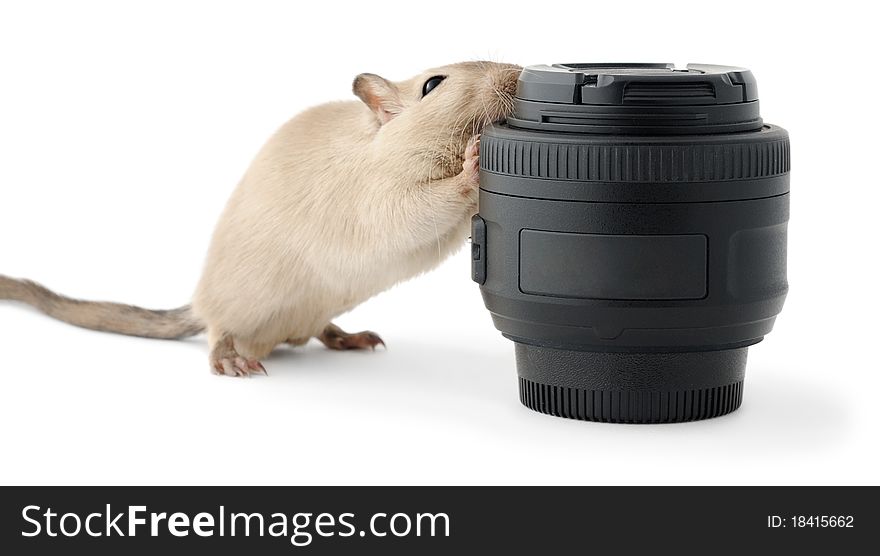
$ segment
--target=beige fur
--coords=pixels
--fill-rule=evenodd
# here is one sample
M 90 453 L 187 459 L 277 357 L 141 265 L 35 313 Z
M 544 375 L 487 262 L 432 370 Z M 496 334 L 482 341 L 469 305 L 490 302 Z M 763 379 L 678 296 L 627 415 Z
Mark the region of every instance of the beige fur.
M 50 316 L 77 326 L 90 329 L 150 338 L 169 339 L 178 339 L 198 334 L 204 330 L 204 325 L 193 317 L 189 305 L 171 310 L 152 310 L 117 303 L 80 301 L 59 295 L 38 284 L 28 280 L 18 280 L 0 275 L 0 299 L 21 301 L 30 305 Z
M 250 374 L 235 360 L 245 358 L 250 366 L 284 341 L 299 343 L 330 330 L 332 319 L 396 283 L 433 268 L 464 241 L 477 199 L 477 158 L 468 145 L 487 123 L 510 114 L 519 66 L 481 62 L 469 62 L 431 69 L 407 81 L 392 83 L 370 73 L 356 77 L 353 91 L 364 101 L 336 102 L 314 107 L 293 118 L 271 137 L 253 162 L 230 199 L 217 225 L 190 311 L 181 308 L 180 322 L 203 324 L 220 359 L 211 362 L 219 373 Z M 422 99 L 423 82 L 435 74 L 448 77 Z M 33 303 L 32 299 L 5 294 L 0 281 L 0 296 Z M 133 334 L 130 325 L 117 331 Z

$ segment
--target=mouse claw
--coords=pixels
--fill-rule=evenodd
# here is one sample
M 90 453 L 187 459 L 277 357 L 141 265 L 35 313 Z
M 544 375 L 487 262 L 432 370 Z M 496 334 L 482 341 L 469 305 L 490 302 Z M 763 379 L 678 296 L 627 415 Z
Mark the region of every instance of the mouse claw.
M 480 134 L 471 137 L 468 142 L 464 154 L 465 161 L 466 160 L 479 157 L 480 149 Z
M 366 331 L 355 334 L 352 334 L 349 340 L 350 346 L 348 349 L 363 349 L 368 348 L 375 352 L 376 346 L 381 345 L 387 349 L 384 342 L 378 334 L 370 331 Z
M 247 363 L 248 367 L 252 370 L 261 373 L 266 376 L 269 376 L 265 368 L 260 361 L 256 360 L 248 360 Z
M 387 350 L 387 347 L 384 342 L 380 337 L 376 336 L 375 343 L 371 343 L 369 347 L 372 351 L 376 352 L 376 347 L 380 345 L 385 349 Z

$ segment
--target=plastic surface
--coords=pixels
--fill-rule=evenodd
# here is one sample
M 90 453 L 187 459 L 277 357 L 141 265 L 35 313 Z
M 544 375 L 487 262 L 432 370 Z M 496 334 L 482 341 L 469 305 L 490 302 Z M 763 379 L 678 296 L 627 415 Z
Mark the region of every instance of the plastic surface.
M 664 353 L 612 353 L 572 351 L 538 347 L 526 344 L 516 344 L 516 357 L 519 375 L 520 402 L 533 410 L 561 417 L 616 423 L 667 423 L 697 420 L 724 415 L 738 408 L 742 401 L 747 348 L 716 351 Z M 621 369 L 638 369 L 638 372 L 621 372 Z
M 527 67 L 520 76 L 515 116 L 484 130 L 481 141 L 480 212 L 474 221 L 474 275 L 497 329 L 515 342 L 522 402 L 532 409 L 562 416 L 616 422 L 668 422 L 718 416 L 737 408 L 741 400 L 746 349 L 769 333 L 787 295 L 786 262 L 790 152 L 786 130 L 760 121 L 754 77 L 742 68 L 694 65 L 681 72 L 669 65 L 569 64 Z M 626 403 L 626 409 L 582 405 L 594 399 Z M 682 403 L 691 409 L 671 409 L 669 403 Z
M 520 290 L 525 293 L 570 298 L 618 300 L 655 300 L 700 299 L 706 295 L 707 279 L 707 237 L 699 234 L 657 235 L 569 233 L 524 229 L 520 232 Z M 621 276 L 631 277 L 622 281 Z
M 671 64 L 558 64 L 531 66 L 524 69 L 519 79 L 516 97 L 516 114 L 507 121 L 515 127 L 538 130 L 615 134 L 687 134 L 750 131 L 761 128 L 756 82 L 750 71 L 742 68 L 691 63 L 684 69 L 677 69 Z

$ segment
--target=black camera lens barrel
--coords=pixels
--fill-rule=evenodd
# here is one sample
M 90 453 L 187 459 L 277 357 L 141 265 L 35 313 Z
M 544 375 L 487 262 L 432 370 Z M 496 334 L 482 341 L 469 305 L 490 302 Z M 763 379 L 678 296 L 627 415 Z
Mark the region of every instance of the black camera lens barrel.
M 559 416 L 598 421 L 633 423 L 677 422 L 719 416 L 738 408 L 742 400 L 747 348 L 770 332 L 787 293 L 786 250 L 789 209 L 789 144 L 787 131 L 760 120 L 755 80 L 747 69 L 691 64 L 684 71 L 662 64 L 566 64 L 525 67 L 518 82 L 515 114 L 506 123 L 489 126 L 481 137 L 480 213 L 473 218 L 473 274 L 497 328 L 515 343 L 521 401 L 531 409 Z

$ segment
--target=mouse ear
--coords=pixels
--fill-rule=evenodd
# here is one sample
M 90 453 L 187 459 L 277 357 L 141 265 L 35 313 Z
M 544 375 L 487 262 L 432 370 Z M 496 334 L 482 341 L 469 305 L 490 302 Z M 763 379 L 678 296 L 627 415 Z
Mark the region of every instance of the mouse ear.
M 386 79 L 374 74 L 365 73 L 357 76 L 353 83 L 353 92 L 368 106 L 374 111 L 381 124 L 385 124 L 400 113 L 403 107 L 397 87 Z

